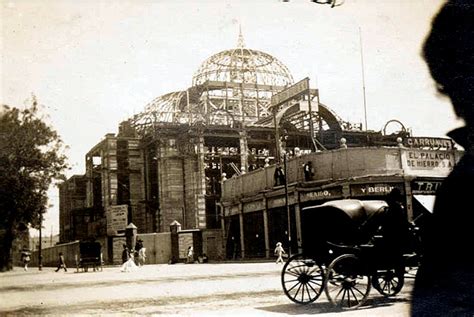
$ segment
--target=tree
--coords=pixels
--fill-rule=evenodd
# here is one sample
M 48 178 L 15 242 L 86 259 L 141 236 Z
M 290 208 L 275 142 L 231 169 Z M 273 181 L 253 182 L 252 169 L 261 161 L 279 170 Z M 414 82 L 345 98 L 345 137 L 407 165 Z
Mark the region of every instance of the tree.
M 57 132 L 40 117 L 38 104 L 34 96 L 32 103 L 28 108 L 21 110 L 4 105 L 0 109 L 0 245 L 0 271 L 6 271 L 12 269 L 12 252 L 13 242 L 18 232 L 26 229 L 30 226 L 38 229 L 43 215 L 46 211 L 48 202 L 47 191 L 52 182 L 64 178 L 63 172 L 67 167 L 66 158 L 63 152 L 63 143 Z

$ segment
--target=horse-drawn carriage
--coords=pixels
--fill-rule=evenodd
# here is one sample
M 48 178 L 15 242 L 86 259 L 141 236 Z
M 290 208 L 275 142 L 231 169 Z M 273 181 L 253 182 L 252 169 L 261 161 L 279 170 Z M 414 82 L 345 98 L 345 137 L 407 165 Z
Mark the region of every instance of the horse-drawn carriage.
M 103 259 L 101 248 L 101 244 L 96 241 L 81 241 L 79 244 L 79 249 L 80 253 L 78 257 L 76 254 L 76 268 L 78 273 L 81 268 L 86 273 L 90 267 L 95 271 L 98 270 L 102 271 Z
M 310 303 L 316 300 L 324 290 L 330 302 L 341 308 L 356 308 L 365 302 L 372 286 L 380 293 L 386 296 L 396 295 L 403 287 L 406 267 L 416 265 L 417 259 L 414 242 L 416 237 L 406 221 L 408 238 L 399 243 L 405 244 L 402 252 L 391 250 L 383 242 L 383 237 L 378 235 L 380 227 L 386 219 L 387 215 L 390 211 L 386 202 L 379 200 L 369 200 L 365 201 L 350 199 L 327 202 L 321 205 L 302 208 L 302 253 L 291 256 L 284 265 L 281 276 L 281 280 L 284 292 L 292 301 L 302 304 Z

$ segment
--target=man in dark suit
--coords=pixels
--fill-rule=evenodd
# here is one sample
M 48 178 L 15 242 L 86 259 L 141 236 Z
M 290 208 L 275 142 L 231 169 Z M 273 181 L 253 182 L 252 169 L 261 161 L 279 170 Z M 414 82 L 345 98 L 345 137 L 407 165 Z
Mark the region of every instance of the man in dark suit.
M 449 0 L 442 8 L 433 21 L 432 29 L 424 45 L 424 56 L 433 78 L 437 84 L 439 92 L 451 100 L 456 115 L 464 120 L 466 126 L 455 130 L 447 134 L 464 147 L 465 153 L 438 190 L 432 217 L 426 225 L 425 233 L 422 237 L 424 253 L 416 278 L 413 295 L 412 316 L 474 316 L 474 259 L 472 252 L 474 241 L 474 207 L 472 198 L 474 194 L 473 186 L 474 178 L 474 3 L 470 0 Z

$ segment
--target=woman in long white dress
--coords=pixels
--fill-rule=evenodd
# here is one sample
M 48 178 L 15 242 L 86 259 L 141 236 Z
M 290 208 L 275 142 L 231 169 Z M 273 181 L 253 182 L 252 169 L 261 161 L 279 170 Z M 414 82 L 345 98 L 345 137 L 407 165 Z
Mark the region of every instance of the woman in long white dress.
M 131 272 L 136 270 L 137 266 L 134 261 L 134 251 L 130 252 L 130 256 L 128 260 L 122 265 L 121 270 L 123 272 Z

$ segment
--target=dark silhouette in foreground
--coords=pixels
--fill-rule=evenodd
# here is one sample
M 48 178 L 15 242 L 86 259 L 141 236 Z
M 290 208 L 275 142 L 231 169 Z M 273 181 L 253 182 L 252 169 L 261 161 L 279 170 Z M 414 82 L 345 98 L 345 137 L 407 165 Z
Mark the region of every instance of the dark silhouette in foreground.
M 425 248 L 423 258 L 416 277 L 412 306 L 412 316 L 474 316 L 474 262 L 472 254 L 474 238 L 473 188 L 474 174 L 474 103 L 474 2 L 466 0 L 452 0 L 445 4 L 433 21 L 431 32 L 424 45 L 424 56 L 433 78 L 436 82 L 440 93 L 450 98 L 456 115 L 463 119 L 466 125 L 449 133 L 452 138 L 466 150 L 464 155 L 444 182 L 437 193 L 433 216 L 427 224 L 425 233 L 422 239 Z
M 388 206 L 383 216 L 380 232 L 383 238 L 379 247 L 387 253 L 384 256 L 399 270 L 403 272 L 405 269 L 403 255 L 407 248 L 409 232 L 408 230 L 409 226 L 406 213 L 402 203 L 404 197 L 398 188 L 394 188 L 387 196 L 386 199 Z

